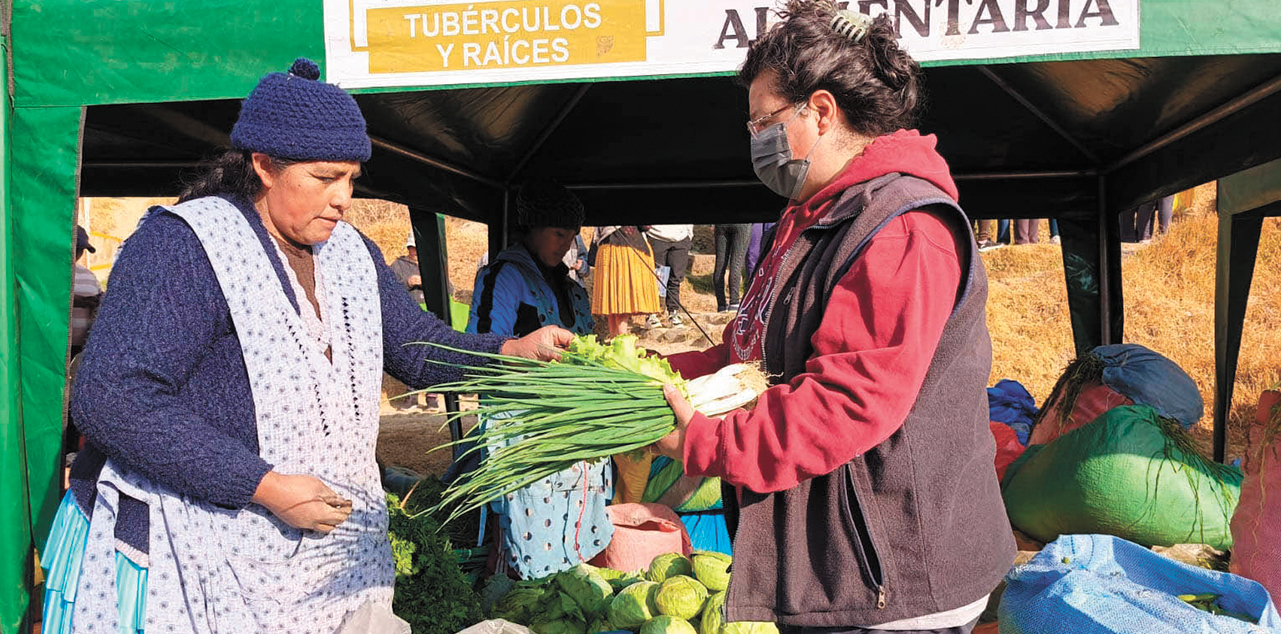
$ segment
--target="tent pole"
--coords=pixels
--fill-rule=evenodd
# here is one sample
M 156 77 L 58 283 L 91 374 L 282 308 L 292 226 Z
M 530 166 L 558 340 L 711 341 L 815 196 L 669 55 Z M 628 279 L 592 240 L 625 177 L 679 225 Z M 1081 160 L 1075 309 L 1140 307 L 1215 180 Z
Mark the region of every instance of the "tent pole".
M 543 129 L 539 136 L 512 170 L 507 179 L 508 186 L 514 182 L 534 156 L 574 109 L 593 84 L 587 83 L 579 86 L 572 96 L 548 126 Z
M 1246 309 L 1255 267 L 1264 216 L 1281 214 L 1281 202 L 1275 202 L 1260 209 L 1238 214 L 1220 212 L 1217 253 L 1215 300 L 1215 394 L 1213 420 L 1213 455 L 1216 462 L 1225 463 L 1227 450 L 1227 426 L 1232 404 Z
M 1098 181 L 1098 241 L 1098 258 L 1100 345 L 1110 345 L 1114 343 L 1110 326 L 1112 310 L 1111 301 L 1111 288 L 1112 282 L 1109 258 L 1111 254 L 1110 243 L 1110 225 L 1115 224 L 1115 219 L 1110 217 L 1107 206 L 1106 197 L 1106 177 L 1099 174 Z
M 411 159 L 416 161 L 469 179 L 489 186 L 496 189 L 503 188 L 503 184 L 497 180 L 468 169 L 454 165 L 448 162 L 440 160 L 380 138 L 371 136 L 370 140 L 374 146 Z
M 1094 165 L 1101 162 L 1096 154 L 1075 138 L 1065 129 L 1022 95 L 1021 93 L 999 76 L 987 66 L 979 66 L 978 70 L 996 84 L 1005 92 L 1075 148 Z
M 953 174 L 953 181 L 1010 180 L 1052 178 L 1070 178 L 1093 177 L 1098 176 L 1098 170 L 1091 168 L 1076 170 L 1012 172 L 989 172 L 963 173 Z
M 411 222 L 419 256 L 419 270 L 427 310 L 435 315 L 448 325 L 452 325 L 448 273 L 447 241 L 443 216 L 414 206 L 410 211 Z M 445 410 L 451 414 L 460 410 L 457 394 L 444 394 Z M 462 438 L 461 420 L 454 418 L 449 423 L 451 440 L 456 441 Z M 455 446 L 452 450 L 452 457 L 456 460 L 462 448 Z

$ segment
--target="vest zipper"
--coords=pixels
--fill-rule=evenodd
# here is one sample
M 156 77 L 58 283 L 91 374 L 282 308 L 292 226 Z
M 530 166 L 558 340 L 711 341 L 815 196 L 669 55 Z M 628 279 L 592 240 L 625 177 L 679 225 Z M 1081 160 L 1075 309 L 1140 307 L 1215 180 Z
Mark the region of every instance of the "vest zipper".
M 767 346 L 765 344 L 766 337 L 770 330 L 770 325 L 776 304 L 783 296 L 782 288 L 778 286 L 778 291 L 775 295 L 774 300 L 769 304 L 760 338 L 761 358 L 762 366 L 768 374 Z M 803 236 L 810 231 L 830 229 L 838 223 L 820 225 L 813 225 L 801 231 L 780 260 L 778 274 L 781 275 L 788 260 Z
M 848 502 L 851 519 L 854 523 L 856 531 L 861 531 L 857 536 L 857 547 L 862 553 L 863 564 L 867 575 L 877 592 L 877 610 L 884 609 L 887 604 L 887 596 L 884 564 L 878 552 L 869 521 L 858 492 L 853 469 L 847 466 L 845 470 L 846 487 L 850 498 Z

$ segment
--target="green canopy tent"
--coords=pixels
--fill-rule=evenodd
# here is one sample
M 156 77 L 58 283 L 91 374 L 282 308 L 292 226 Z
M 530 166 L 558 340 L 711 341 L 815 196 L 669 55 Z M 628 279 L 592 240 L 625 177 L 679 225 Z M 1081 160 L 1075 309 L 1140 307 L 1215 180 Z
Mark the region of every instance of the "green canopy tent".
M 111 0 L 20 0 L 13 3 L 6 24 L 8 107 L 4 109 L 4 195 L 0 202 L 0 301 L 4 307 L 0 332 L 0 519 L 0 631 L 19 628 L 29 602 L 33 547 L 42 546 L 60 494 L 60 453 L 74 210 L 77 197 L 174 195 L 180 174 L 225 142 L 241 99 L 265 71 L 282 70 L 299 54 L 324 60 L 326 38 L 320 0 L 143 2 Z M 974 218 L 1059 217 L 1077 349 L 1122 340 L 1123 318 L 1116 214 L 1141 202 L 1281 158 L 1281 27 L 1268 0 L 1143 0 L 1140 49 L 1115 52 L 1073 52 L 995 59 L 945 60 L 926 63 L 930 106 L 919 127 L 940 137 L 939 147 L 957 175 L 963 205 Z M 442 213 L 488 222 L 494 244 L 501 246 L 513 184 L 532 176 L 553 176 L 575 189 L 589 208 L 589 224 L 766 220 L 775 217 L 783 202 L 756 183 L 746 158 L 745 96 L 723 71 L 656 77 L 577 77 L 450 86 L 369 87 L 356 90 L 376 146 L 357 193 L 408 204 L 424 255 L 436 244 L 440 259 L 424 258 L 424 279 L 443 280 Z M 718 43 L 731 47 L 746 43 L 751 18 L 727 12 Z M 872 0 L 859 6 L 894 10 L 905 28 L 915 28 L 905 0 Z M 443 306 L 443 282 L 430 299 Z

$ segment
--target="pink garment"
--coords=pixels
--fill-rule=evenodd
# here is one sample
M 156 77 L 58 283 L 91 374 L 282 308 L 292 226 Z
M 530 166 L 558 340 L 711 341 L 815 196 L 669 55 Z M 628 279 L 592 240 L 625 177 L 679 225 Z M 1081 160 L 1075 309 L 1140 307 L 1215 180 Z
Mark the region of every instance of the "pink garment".
M 1045 416 L 1034 428 L 1029 439 L 1029 445 L 1046 444 L 1067 433 L 1088 424 L 1112 408 L 1133 404 L 1132 400 L 1102 384 L 1093 384 L 1082 389 L 1067 421 L 1060 421 L 1058 411 L 1061 394 L 1055 396 L 1045 407 Z
M 1281 439 L 1270 437 L 1269 426 L 1274 435 L 1281 426 L 1281 391 L 1265 391 L 1261 396 L 1254 423 L 1249 432 L 1249 446 L 1244 462 L 1244 479 L 1238 504 L 1230 525 L 1234 544 L 1230 565 L 1230 572 L 1258 581 L 1268 590 L 1275 602 L 1281 601 L 1281 527 Z

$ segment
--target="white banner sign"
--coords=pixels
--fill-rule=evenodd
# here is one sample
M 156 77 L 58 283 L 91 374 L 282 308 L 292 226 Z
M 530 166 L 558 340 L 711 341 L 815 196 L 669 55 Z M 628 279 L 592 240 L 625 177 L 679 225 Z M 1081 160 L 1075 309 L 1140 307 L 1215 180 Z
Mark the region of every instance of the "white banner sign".
M 732 71 L 742 63 L 748 45 L 776 20 L 774 0 L 488 0 L 473 2 L 449 0 L 324 0 L 327 80 L 346 87 L 466 85 L 601 77 L 662 76 Z M 1137 49 L 1139 45 L 1139 0 L 854 0 L 845 4 L 872 16 L 887 14 L 893 19 L 905 48 L 919 61 L 1003 58 L 1055 53 Z

